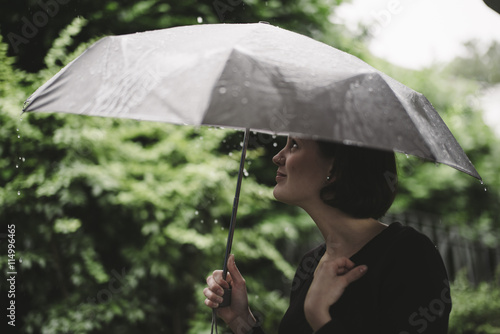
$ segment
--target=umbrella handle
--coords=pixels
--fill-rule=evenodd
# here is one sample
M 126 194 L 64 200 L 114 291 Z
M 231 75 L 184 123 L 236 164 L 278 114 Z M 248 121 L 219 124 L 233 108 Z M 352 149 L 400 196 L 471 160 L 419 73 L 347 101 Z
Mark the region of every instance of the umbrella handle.
M 223 279 L 226 279 L 228 270 L 227 265 L 228 259 L 230 255 L 233 239 L 236 222 L 236 216 L 239 202 L 239 198 L 243 173 L 246 154 L 249 139 L 249 135 L 250 129 L 246 127 L 245 131 L 244 136 L 239 169 L 237 182 L 234 200 L 228 235 L 225 256 L 223 267 Z M 224 289 L 224 294 L 223 298 L 224 300 L 219 307 L 229 306 L 231 303 L 231 288 L 227 289 Z

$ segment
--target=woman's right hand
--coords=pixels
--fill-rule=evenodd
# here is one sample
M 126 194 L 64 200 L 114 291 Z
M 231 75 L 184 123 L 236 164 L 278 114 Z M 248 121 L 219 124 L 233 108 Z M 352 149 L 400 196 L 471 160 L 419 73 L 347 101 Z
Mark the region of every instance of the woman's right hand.
M 234 255 L 231 254 L 227 262 L 228 271 L 226 281 L 222 277 L 222 270 L 215 270 L 212 275 L 207 278 L 208 287 L 203 290 L 205 297 L 205 304 L 212 309 L 217 309 L 217 315 L 222 318 L 235 333 L 244 333 L 250 330 L 256 323 L 256 321 L 249 308 L 248 299 L 245 281 L 235 264 Z M 231 302 L 230 306 L 218 308 L 222 300 L 224 289 L 231 287 Z

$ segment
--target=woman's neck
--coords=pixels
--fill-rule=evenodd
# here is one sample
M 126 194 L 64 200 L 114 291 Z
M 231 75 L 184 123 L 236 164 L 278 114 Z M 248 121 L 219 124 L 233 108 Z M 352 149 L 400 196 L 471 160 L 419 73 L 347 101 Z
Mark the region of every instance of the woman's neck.
M 330 257 L 350 257 L 358 251 L 367 243 L 388 226 L 372 218 L 361 219 L 353 218 L 338 209 L 321 202 L 313 206 L 310 206 L 304 209 L 311 217 L 318 227 L 324 238 L 326 245 L 326 254 Z

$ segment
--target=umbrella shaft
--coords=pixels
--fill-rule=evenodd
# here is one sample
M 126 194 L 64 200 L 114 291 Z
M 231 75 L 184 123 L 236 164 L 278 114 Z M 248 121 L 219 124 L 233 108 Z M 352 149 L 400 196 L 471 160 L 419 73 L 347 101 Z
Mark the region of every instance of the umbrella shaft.
M 242 151 L 238 175 L 237 183 L 233 205 L 232 215 L 231 217 L 228 235 L 226 249 L 225 257 L 223 267 L 223 279 L 226 279 L 227 273 L 227 262 L 231 251 L 234 233 L 236 222 L 236 217 L 239 201 L 239 196 L 240 192 L 243 173 L 246 154 L 249 138 L 249 133 L 250 129 L 245 129 Z

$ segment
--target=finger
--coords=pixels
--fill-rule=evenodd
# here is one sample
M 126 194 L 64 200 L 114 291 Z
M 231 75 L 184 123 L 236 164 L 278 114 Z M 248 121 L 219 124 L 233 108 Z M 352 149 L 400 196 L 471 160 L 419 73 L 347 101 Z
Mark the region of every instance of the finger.
M 232 281 L 234 285 L 241 285 L 245 284 L 245 281 L 243 277 L 237 267 L 235 263 L 235 261 L 234 254 L 231 254 L 228 260 L 228 270 L 230 274 L 231 278 Z
M 217 294 L 221 296 L 223 295 L 224 291 L 220 284 L 218 284 L 215 280 L 213 275 L 207 278 L 207 283 L 210 290 Z
M 222 303 L 223 299 L 222 297 L 218 295 L 208 288 L 204 288 L 203 292 L 207 300 L 213 302 L 211 303 L 216 303 L 218 304 Z
M 215 282 L 220 286 L 225 289 L 229 288 L 229 285 L 226 280 L 223 279 L 222 274 L 222 270 L 217 270 L 215 271 L 214 271 L 212 276 L 213 276 Z
M 366 274 L 367 270 L 368 269 L 366 265 L 361 265 L 354 268 L 345 274 L 344 277 L 347 283 L 348 284 L 349 284 L 357 280 Z
M 205 299 L 204 304 L 205 302 L 205 305 L 213 309 L 219 307 L 219 304 L 217 303 L 212 302 L 211 300 Z
M 346 257 L 343 257 L 336 260 L 335 259 L 335 263 L 339 269 L 347 269 L 347 271 L 355 267 L 355 263 L 350 260 L 350 259 Z

